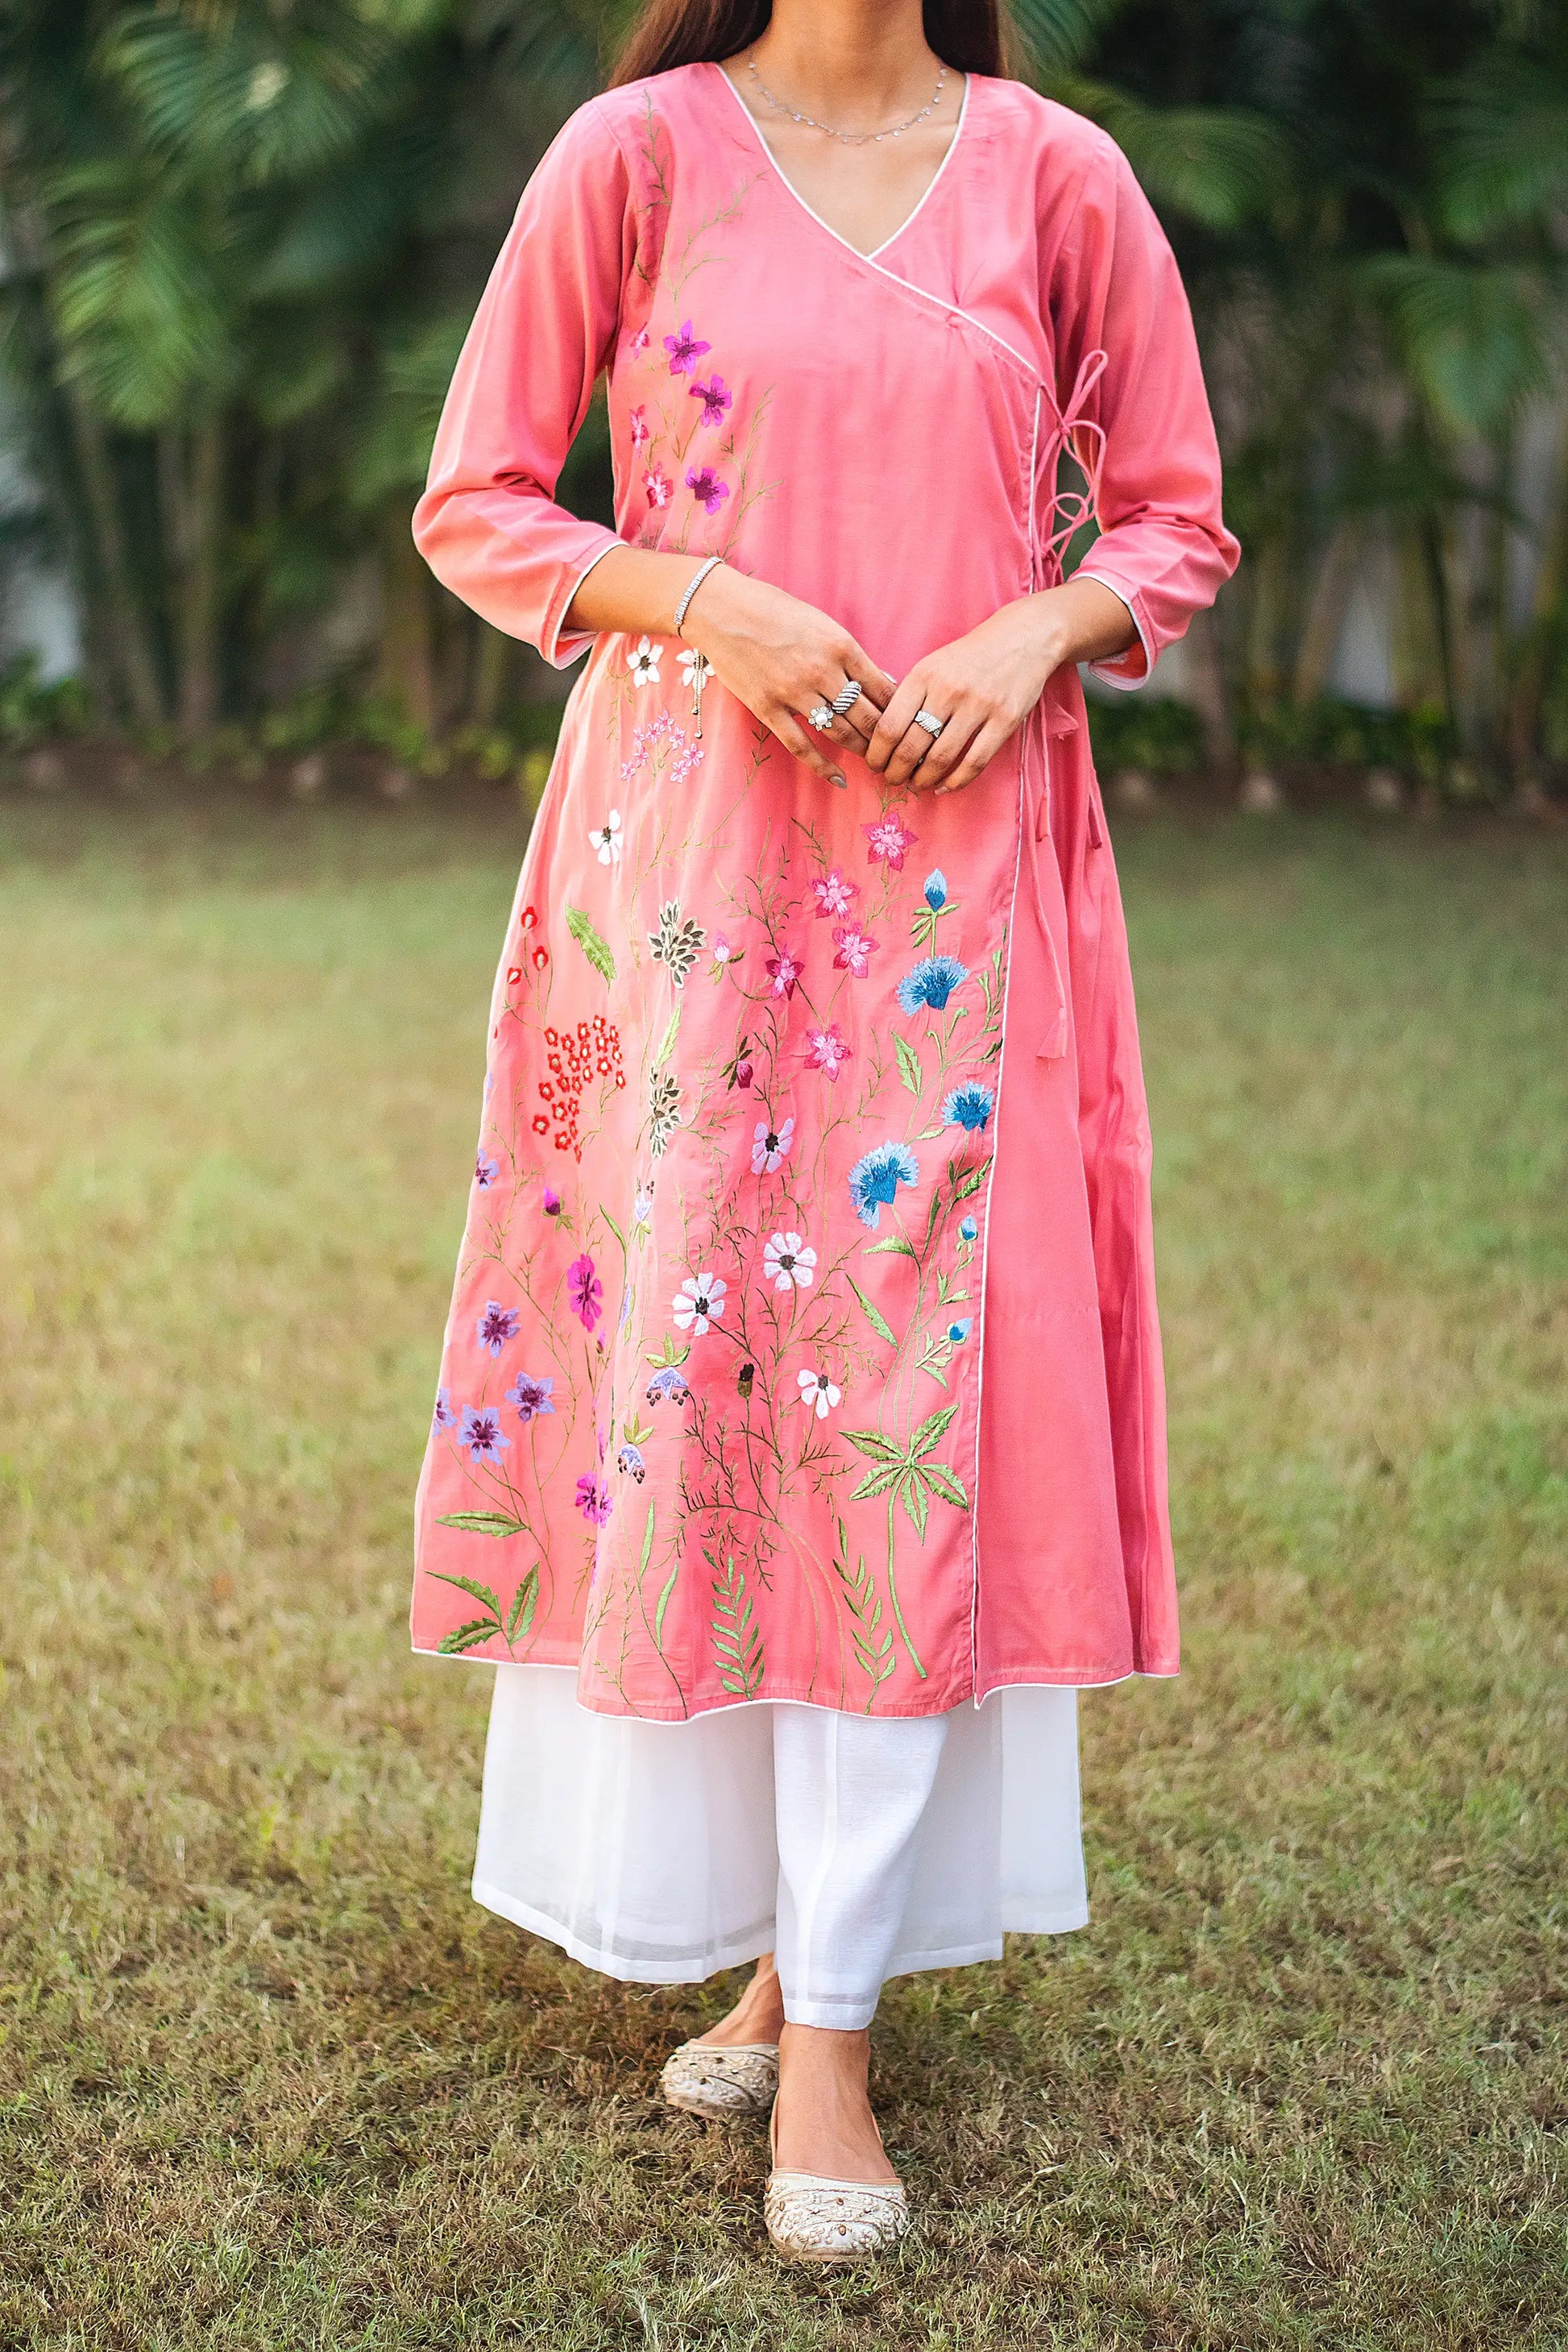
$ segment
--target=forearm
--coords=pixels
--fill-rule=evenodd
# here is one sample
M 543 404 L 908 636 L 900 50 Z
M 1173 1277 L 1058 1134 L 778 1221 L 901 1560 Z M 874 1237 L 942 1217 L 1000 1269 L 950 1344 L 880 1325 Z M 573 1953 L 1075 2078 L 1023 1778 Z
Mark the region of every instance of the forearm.
M 1038 593 L 1019 601 L 1038 628 L 1048 675 L 1068 664 L 1106 661 L 1128 651 L 1139 642 L 1138 630 L 1128 606 L 1117 593 L 1097 579 L 1074 577 L 1060 586 Z
M 680 555 L 624 546 L 610 551 L 593 565 L 578 586 L 568 611 L 567 625 L 572 630 L 652 635 L 672 631 L 677 605 L 704 559 L 700 553 Z

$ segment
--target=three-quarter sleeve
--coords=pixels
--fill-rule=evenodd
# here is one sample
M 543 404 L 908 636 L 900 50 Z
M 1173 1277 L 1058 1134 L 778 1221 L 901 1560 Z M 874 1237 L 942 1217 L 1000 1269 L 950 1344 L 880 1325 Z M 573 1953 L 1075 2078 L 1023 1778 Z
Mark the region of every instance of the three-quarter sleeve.
M 415 541 L 438 579 L 496 628 L 532 643 L 554 666 L 563 667 L 594 642 L 590 635 L 562 632 L 575 589 L 595 562 L 622 541 L 603 525 L 574 517 L 554 500 L 555 484 L 616 340 L 623 285 L 635 257 L 637 228 L 629 176 L 616 136 L 593 101 L 568 121 L 531 178 L 464 344 L 439 421 L 426 489 L 413 517 Z
M 1100 534 L 1078 569 L 1112 589 L 1131 610 L 1141 642 L 1119 658 L 1092 666 L 1096 675 L 1124 688 L 1146 683 L 1163 647 L 1182 636 L 1194 613 L 1207 607 L 1236 567 L 1240 548 L 1222 520 L 1220 459 L 1189 306 L 1171 247 L 1152 206 L 1121 152 L 1108 139 L 1088 184 L 1047 296 L 1057 344 L 1059 396 L 1066 404 L 1097 352 L 1105 361 L 1081 413 L 1104 436 L 1074 437 L 1096 468 L 1094 503 Z

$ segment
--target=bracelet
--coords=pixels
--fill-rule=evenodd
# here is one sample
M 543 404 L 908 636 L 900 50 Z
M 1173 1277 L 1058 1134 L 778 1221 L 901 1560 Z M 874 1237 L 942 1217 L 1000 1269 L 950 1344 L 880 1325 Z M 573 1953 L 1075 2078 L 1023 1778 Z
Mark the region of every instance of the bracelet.
M 688 583 L 679 602 L 674 614 L 673 629 L 676 635 L 680 635 L 685 615 L 697 590 L 708 574 L 724 560 L 716 554 L 705 560 L 699 567 Z

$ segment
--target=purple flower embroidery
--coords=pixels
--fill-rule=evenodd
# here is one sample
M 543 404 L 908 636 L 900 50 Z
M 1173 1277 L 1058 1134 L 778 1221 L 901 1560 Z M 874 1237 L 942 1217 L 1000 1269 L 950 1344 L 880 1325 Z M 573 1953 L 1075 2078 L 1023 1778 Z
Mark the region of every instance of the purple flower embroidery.
M 552 1392 L 553 1380 L 550 1377 L 536 1379 L 521 1372 L 511 1387 L 505 1391 L 505 1401 L 514 1406 L 522 1423 L 526 1425 L 538 1416 L 553 1414 Z
M 589 1522 L 595 1525 L 604 1525 L 611 1515 L 613 1501 L 610 1488 L 595 1475 L 584 1475 L 576 1481 L 576 1505 Z
M 494 1357 L 499 1357 L 518 1329 L 520 1319 L 519 1312 L 490 1299 L 476 1324 L 478 1342 Z
M 666 335 L 663 339 L 664 346 L 669 356 L 669 373 L 673 377 L 694 373 L 695 361 L 711 349 L 710 343 L 694 338 L 691 320 L 683 321 L 677 335 Z
M 468 1447 L 472 1462 L 477 1465 L 487 1462 L 498 1464 L 501 1454 L 510 1448 L 510 1441 L 501 1431 L 499 1412 L 494 1407 L 469 1407 L 463 1408 L 460 1442 Z
M 694 379 L 689 387 L 690 394 L 703 403 L 703 411 L 700 422 L 703 426 L 715 427 L 722 424 L 725 414 L 732 405 L 732 396 L 721 375 L 715 373 L 709 383 L 704 383 Z
M 477 1156 L 474 1181 L 479 1189 L 487 1189 L 496 1182 L 499 1173 L 499 1167 L 496 1161 L 484 1156 L 482 1152 Z
M 449 1389 L 444 1386 L 438 1389 L 433 1413 L 433 1428 L 443 1431 L 456 1426 L 459 1417 L 451 1402 Z
M 543 1191 L 542 1202 L 542 1213 L 552 1217 L 560 1214 L 563 1203 L 561 1196 L 553 1188 L 546 1186 Z
M 730 494 L 729 488 L 710 466 L 700 468 L 689 468 L 685 477 L 686 485 L 709 514 L 716 512 L 722 502 Z
M 603 1286 L 596 1275 L 592 1255 L 584 1255 L 573 1262 L 567 1272 L 567 1290 L 571 1306 L 587 1331 L 592 1331 L 602 1314 Z

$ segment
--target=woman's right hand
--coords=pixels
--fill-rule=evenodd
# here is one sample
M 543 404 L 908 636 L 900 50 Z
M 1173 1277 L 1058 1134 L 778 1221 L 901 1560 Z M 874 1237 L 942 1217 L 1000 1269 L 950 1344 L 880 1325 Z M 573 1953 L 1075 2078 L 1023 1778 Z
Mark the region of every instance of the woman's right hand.
M 818 609 L 787 593 L 721 563 L 700 582 L 686 613 L 681 635 L 710 662 L 715 676 L 799 759 L 836 784 L 846 781 L 828 747 L 829 741 L 862 754 L 894 690 L 895 681 L 868 657 L 849 633 Z M 847 716 L 819 730 L 805 726 L 804 714 L 833 698 L 851 678 L 863 689 Z

